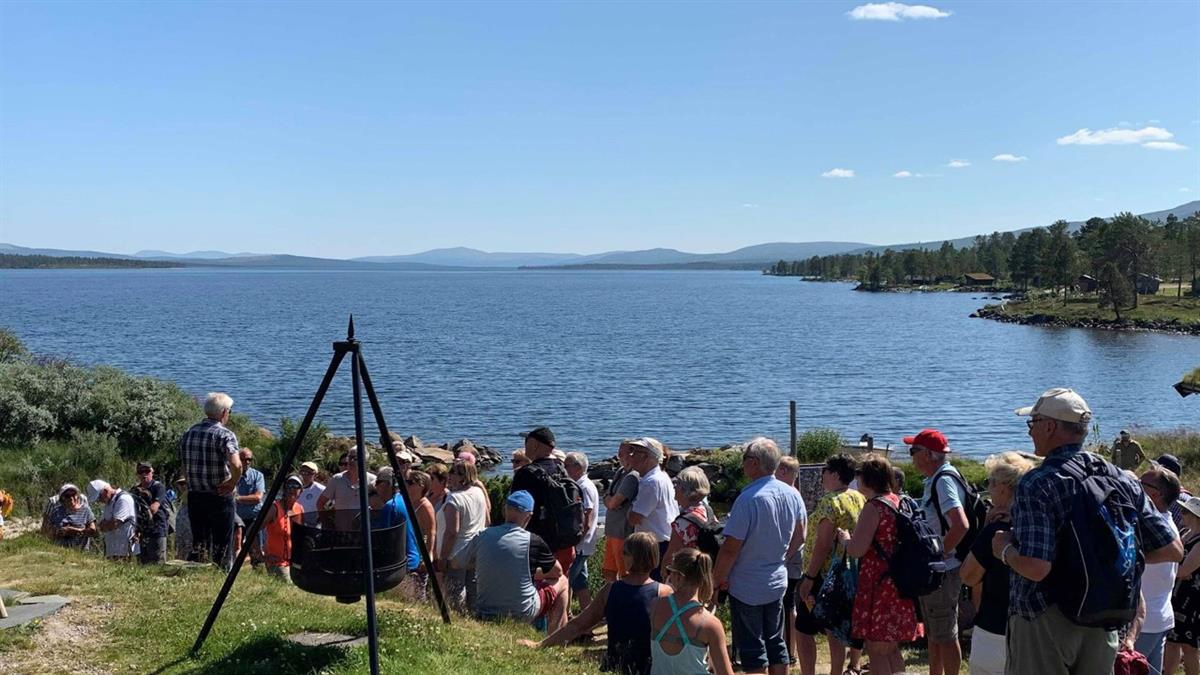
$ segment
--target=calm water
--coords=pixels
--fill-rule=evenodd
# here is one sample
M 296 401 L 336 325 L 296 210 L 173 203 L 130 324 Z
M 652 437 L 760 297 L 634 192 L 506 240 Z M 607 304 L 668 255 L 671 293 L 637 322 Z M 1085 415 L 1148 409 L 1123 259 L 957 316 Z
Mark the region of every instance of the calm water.
M 519 447 L 517 433 L 539 423 L 554 427 L 564 447 L 608 455 L 621 437 L 651 434 L 676 447 L 725 444 L 761 433 L 787 439 L 789 398 L 797 401 L 800 428 L 828 425 L 853 438 L 870 431 L 882 443 L 931 425 L 944 429 L 956 449 L 971 455 L 1028 446 L 1024 423 L 1010 412 L 1053 385 L 1073 386 L 1090 401 L 1106 439 L 1128 424 L 1161 429 L 1196 423 L 1199 402 L 1180 398 L 1169 386 L 1200 362 L 1200 339 L 1169 335 L 1026 327 L 967 318 L 984 300 L 973 294 L 860 294 L 841 284 L 819 284 L 739 272 L 466 272 L 169 270 L 0 270 L 0 324 L 15 331 L 33 350 L 175 380 L 190 393 L 228 390 L 239 410 L 272 427 L 281 416 L 302 417 L 331 356 L 331 341 L 342 338 L 351 312 L 391 428 L 438 442 L 467 437 L 503 449 Z M 352 423 L 347 368 L 321 411 L 324 421 L 345 432 Z

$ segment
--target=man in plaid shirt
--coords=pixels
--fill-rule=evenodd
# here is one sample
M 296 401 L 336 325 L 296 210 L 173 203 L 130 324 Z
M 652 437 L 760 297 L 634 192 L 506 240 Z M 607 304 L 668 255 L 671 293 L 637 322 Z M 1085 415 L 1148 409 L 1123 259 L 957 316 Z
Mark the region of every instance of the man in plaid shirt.
M 207 395 L 204 405 L 206 419 L 194 425 L 184 434 L 179 443 L 178 455 L 188 486 L 188 509 L 193 538 L 193 560 L 208 560 L 222 566 L 228 566 L 227 555 L 233 533 L 235 510 L 233 492 L 242 472 L 238 441 L 235 434 L 225 426 L 228 421 L 233 402 L 226 393 L 216 392 Z
M 1013 530 L 995 533 L 992 544 L 996 558 L 1011 568 L 1010 609 L 1006 671 L 1009 675 L 1092 675 L 1112 672 L 1117 648 L 1117 632 L 1075 624 L 1048 598 L 1043 584 L 1056 560 L 1056 546 L 1060 527 L 1069 520 L 1077 482 L 1058 470 L 1064 460 L 1082 451 L 1092 414 L 1083 398 L 1070 389 L 1057 388 L 1046 391 L 1033 406 L 1017 410 L 1017 415 L 1028 416 L 1029 433 L 1038 456 L 1046 458 L 1042 465 L 1028 472 L 1019 483 L 1012 508 Z M 1125 476 L 1126 487 L 1143 498 L 1136 526 L 1146 563 L 1180 561 L 1184 552 L 1178 537 L 1149 501 L 1136 478 Z

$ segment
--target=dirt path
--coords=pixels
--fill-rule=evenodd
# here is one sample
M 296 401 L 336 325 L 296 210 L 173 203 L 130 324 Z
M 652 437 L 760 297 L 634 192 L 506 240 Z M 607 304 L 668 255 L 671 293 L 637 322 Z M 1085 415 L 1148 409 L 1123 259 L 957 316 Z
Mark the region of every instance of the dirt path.
M 18 649 L 4 654 L 5 672 L 20 674 L 63 674 L 110 675 L 112 671 L 94 666 L 90 662 L 90 655 L 95 652 L 100 634 L 98 627 L 113 608 L 107 603 L 90 604 L 86 601 L 77 601 L 66 606 L 60 611 L 39 621 L 39 626 L 29 649 Z

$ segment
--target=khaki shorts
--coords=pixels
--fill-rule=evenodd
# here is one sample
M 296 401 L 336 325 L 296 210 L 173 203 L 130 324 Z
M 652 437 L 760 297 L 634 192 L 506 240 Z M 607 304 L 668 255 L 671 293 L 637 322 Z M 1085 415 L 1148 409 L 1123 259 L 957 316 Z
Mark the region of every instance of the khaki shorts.
M 959 568 L 947 573 L 941 586 L 933 592 L 920 598 L 920 604 L 925 625 L 926 636 L 930 642 L 941 644 L 954 642 L 958 637 L 958 614 L 961 585 Z

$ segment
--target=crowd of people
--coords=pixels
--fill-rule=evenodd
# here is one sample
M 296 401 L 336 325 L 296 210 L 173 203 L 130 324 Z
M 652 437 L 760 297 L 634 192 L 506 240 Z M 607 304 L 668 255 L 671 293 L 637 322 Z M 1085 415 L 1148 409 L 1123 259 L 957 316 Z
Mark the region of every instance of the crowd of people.
M 86 549 L 100 536 L 108 558 L 162 562 L 169 532 L 175 533 L 181 557 L 228 567 L 244 536 L 240 533 L 266 509 L 262 535 L 249 543 L 251 561 L 288 580 L 292 526 L 358 528 L 360 489 L 367 489 L 373 528 L 407 525 L 405 595 L 430 600 L 433 574 L 451 607 L 481 620 L 516 619 L 546 631 L 536 648 L 568 644 L 607 623 L 606 671 L 642 674 L 731 674 L 735 661 L 745 673 L 816 673 L 818 636 L 825 636 L 832 673 L 904 673 L 901 645 L 926 644 L 929 675 L 959 674 L 966 643 L 971 673 L 1102 675 L 1143 659 L 1152 673 L 1200 674 L 1200 501 L 1181 488 L 1179 460 L 1167 454 L 1151 461 L 1125 431 L 1110 461 L 1082 448 L 1093 413 L 1076 391 L 1050 389 L 1017 415 L 1025 417 L 1034 453 L 1005 452 L 986 459 L 986 493 L 969 484 L 949 460 L 953 453 L 946 435 L 929 428 L 902 440 L 925 484 L 919 501 L 904 493 L 904 475 L 881 453 L 827 457 L 811 514 L 800 490 L 800 465 L 768 438 L 754 438 L 742 445 L 743 486 L 724 521 L 709 506 L 710 478 L 700 466 L 667 476 L 664 444 L 649 436 L 625 440 L 618 447 L 616 474 L 600 489 L 588 477 L 588 458 L 560 450 L 550 428 L 533 428 L 513 457 L 512 490 L 504 497 L 502 522 L 491 522 L 492 506 L 472 452 L 462 451 L 451 464 L 423 464 L 397 441 L 397 465 L 359 476 L 357 447 L 340 456 L 338 472 L 321 484 L 321 467 L 308 461 L 286 479 L 277 501 L 264 505 L 265 477 L 253 467 L 254 457 L 226 426 L 233 401 L 222 393 L 207 396 L 204 419 L 189 429 L 178 443 L 182 477 L 167 491 L 147 462 L 137 464 L 138 482 L 126 491 L 97 478 L 85 487 L 65 484 L 48 505 L 43 531 L 63 546 Z M 603 534 L 603 585 L 593 595 L 587 566 Z M 727 605 L 731 631 L 716 616 Z M 97 520 L 89 503 L 104 505 Z

